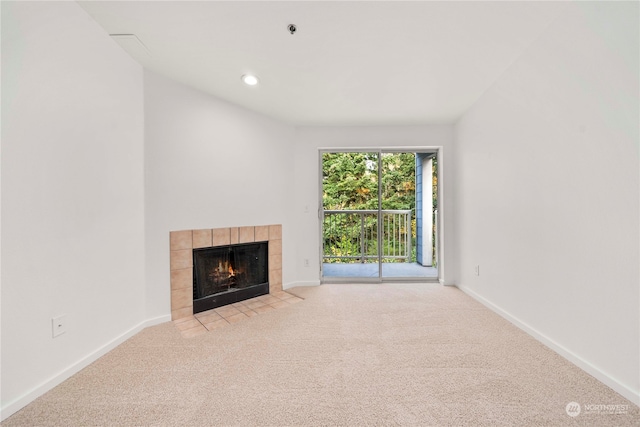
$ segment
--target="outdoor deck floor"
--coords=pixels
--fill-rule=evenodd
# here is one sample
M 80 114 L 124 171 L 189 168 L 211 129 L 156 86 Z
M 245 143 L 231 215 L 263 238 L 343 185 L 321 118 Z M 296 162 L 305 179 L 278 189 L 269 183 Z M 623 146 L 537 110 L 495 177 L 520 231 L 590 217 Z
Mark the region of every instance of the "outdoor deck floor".
M 323 263 L 323 277 L 378 277 L 379 268 L 377 263 Z M 383 263 L 382 268 L 382 276 L 387 278 L 396 277 L 414 277 L 437 278 L 438 274 L 437 268 L 431 267 L 425 267 L 415 263 Z

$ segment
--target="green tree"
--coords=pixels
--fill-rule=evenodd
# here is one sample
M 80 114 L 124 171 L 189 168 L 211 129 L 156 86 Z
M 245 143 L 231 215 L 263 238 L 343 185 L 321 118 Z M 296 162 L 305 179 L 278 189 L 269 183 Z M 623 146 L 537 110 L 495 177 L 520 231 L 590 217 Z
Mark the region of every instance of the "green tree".
M 403 210 L 410 209 L 415 210 L 415 154 L 411 153 L 382 153 L 382 209 Z
M 377 178 L 377 153 L 323 153 L 323 206 L 325 210 L 376 209 L 378 185 Z
M 378 169 L 378 153 L 323 153 L 323 209 L 328 210 L 344 210 L 377 209 L 378 181 L 377 177 Z M 411 153 L 383 153 L 381 157 L 382 165 L 382 209 L 415 209 L 415 155 Z

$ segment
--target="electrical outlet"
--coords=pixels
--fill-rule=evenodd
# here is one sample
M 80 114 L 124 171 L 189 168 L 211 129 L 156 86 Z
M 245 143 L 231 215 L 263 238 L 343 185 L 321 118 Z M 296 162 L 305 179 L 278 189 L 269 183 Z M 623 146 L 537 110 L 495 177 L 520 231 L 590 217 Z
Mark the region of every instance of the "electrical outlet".
M 67 324 L 66 319 L 66 315 L 62 315 L 54 318 L 52 318 L 52 334 L 53 338 L 65 333 L 66 331 Z
M 475 275 L 478 276 L 480 275 L 480 267 L 481 266 L 477 265 L 475 267 Z
M 309 259 L 304 259 L 304 265 L 305 267 L 309 267 Z

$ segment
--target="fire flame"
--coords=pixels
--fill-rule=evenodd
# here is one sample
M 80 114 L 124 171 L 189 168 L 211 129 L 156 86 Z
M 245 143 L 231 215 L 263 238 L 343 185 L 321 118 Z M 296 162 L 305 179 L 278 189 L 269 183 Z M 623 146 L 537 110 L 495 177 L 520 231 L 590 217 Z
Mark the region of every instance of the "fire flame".
M 230 277 L 235 275 L 234 272 L 233 268 L 230 266 L 229 265 L 228 272 Z

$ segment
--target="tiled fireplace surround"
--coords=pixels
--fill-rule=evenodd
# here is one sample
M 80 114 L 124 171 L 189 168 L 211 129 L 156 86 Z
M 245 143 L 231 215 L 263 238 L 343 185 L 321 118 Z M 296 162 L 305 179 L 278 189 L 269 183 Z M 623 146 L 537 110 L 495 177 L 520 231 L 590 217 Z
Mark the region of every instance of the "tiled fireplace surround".
M 171 307 L 172 321 L 193 316 L 193 262 L 192 249 L 219 246 L 225 246 L 231 244 L 268 241 L 269 265 L 269 285 L 270 293 L 282 291 L 282 225 L 272 225 L 206 229 L 171 231 L 170 238 Z

